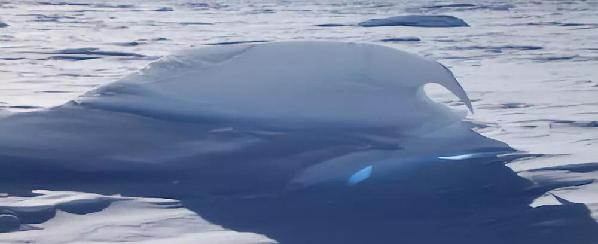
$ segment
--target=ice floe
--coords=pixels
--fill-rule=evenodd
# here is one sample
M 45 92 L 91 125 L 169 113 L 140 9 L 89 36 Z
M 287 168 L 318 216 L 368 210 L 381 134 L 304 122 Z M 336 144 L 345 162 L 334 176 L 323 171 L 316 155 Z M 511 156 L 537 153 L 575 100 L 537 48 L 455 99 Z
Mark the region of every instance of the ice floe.
M 212 43 L 206 44 L 209 45 L 234 45 L 239 44 L 256 43 L 260 43 L 269 42 L 266 40 L 251 40 L 249 41 L 228 41 Z
M 382 39 L 379 41 L 386 42 L 417 42 L 421 41 L 421 39 L 417 37 L 395 37 L 393 38 L 388 38 Z
M 423 8 L 433 9 L 440 8 L 469 8 L 477 6 L 475 4 L 463 3 L 448 3 L 446 4 L 439 4 L 435 5 L 425 6 Z
M 402 26 L 425 27 L 465 27 L 469 26 L 465 21 L 459 18 L 453 16 L 437 15 L 408 15 L 404 16 L 398 16 L 379 19 L 372 19 L 359 23 L 360 26 L 367 27 L 392 26 Z

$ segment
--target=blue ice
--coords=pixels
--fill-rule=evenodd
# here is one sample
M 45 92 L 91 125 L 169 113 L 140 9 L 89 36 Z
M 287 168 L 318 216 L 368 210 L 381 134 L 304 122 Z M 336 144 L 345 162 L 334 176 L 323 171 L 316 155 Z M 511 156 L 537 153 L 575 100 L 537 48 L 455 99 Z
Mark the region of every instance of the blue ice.
M 355 185 L 369 178 L 371 175 L 373 168 L 373 167 L 374 166 L 370 165 L 356 172 L 349 178 L 348 183 L 350 185 Z

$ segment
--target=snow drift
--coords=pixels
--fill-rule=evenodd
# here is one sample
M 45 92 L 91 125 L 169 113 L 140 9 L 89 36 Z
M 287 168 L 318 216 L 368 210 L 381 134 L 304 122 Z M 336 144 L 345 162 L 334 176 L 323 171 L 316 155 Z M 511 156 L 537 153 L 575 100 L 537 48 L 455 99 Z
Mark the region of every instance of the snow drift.
M 575 236 L 582 243 L 594 240 L 589 231 L 594 228 L 583 206 L 575 205 L 533 209 L 528 205 L 549 188 L 531 185 L 503 165 L 520 156 L 506 144 L 480 136 L 458 114 L 428 98 L 423 89 L 424 84 L 437 83 L 449 90 L 471 110 L 471 102 L 450 71 L 439 63 L 390 48 L 368 44 L 321 42 L 285 42 L 281 43 L 230 45 L 193 50 L 167 57 L 132 75 L 88 93 L 73 102 L 45 111 L 10 115 L 0 120 L 0 191 L 11 197 L 31 194 L 31 190 L 71 191 L 144 197 L 174 198 L 209 222 L 236 231 L 263 234 L 252 238 L 273 239 L 281 243 L 365 243 L 374 239 L 384 243 L 438 243 L 447 239 L 460 243 L 505 243 L 505 237 L 517 237 L 515 243 L 555 243 Z M 3 217 L 4 229 L 25 231 L 33 223 L 19 212 L 12 211 Z M 77 207 L 102 217 L 112 209 L 90 211 L 84 205 Z M 529 229 L 541 222 L 554 223 L 548 232 L 541 228 Z M 561 216 L 574 216 L 575 221 L 557 221 Z M 39 240 L 47 240 L 42 231 L 38 231 Z M 60 215 L 61 224 L 70 216 Z M 95 223 L 90 226 L 103 226 L 107 222 Z M 131 204 L 131 208 L 147 206 Z M 52 235 L 51 226 L 45 226 Z

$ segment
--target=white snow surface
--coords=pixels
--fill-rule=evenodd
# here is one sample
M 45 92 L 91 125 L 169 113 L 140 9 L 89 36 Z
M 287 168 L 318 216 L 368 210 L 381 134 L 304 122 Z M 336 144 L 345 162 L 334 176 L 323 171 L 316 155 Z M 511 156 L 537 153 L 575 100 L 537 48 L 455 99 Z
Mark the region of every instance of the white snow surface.
M 78 192 L 36 190 L 33 197 L 24 197 L 8 196 L 0 198 L 0 209 L 18 213 L 25 212 L 32 216 L 36 213 L 53 212 L 53 217 L 49 220 L 39 224 L 22 225 L 20 231 L 0 235 L 0 243 L 39 243 L 50 244 L 73 243 L 150 243 L 154 244 L 179 243 L 204 243 L 208 244 L 217 243 L 229 244 L 246 243 L 276 243 L 267 237 L 250 233 L 241 233 L 224 229 L 220 226 L 214 225 L 206 221 L 196 214 L 182 207 L 178 201 L 169 199 L 125 197 L 115 195 L 111 196 Z M 92 209 L 95 204 L 106 205 L 96 210 L 84 214 L 68 212 L 73 208 Z

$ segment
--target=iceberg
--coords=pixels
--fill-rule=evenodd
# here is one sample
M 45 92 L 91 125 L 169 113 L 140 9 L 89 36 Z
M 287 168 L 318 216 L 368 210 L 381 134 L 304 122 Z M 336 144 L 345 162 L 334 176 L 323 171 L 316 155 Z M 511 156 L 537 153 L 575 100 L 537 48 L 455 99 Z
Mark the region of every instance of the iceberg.
M 62 169 L 81 171 L 109 170 L 142 171 L 152 167 L 167 168 L 169 172 L 202 165 L 200 158 L 263 151 L 274 141 L 289 143 L 271 147 L 268 151 L 299 149 L 311 140 L 314 145 L 336 141 L 356 137 L 353 133 L 372 134 L 364 142 L 382 145 L 390 143 L 393 147 L 413 141 L 403 138 L 427 136 L 460 123 L 463 116 L 431 100 L 425 95 L 424 86 L 431 83 L 438 83 L 454 94 L 472 111 L 472 105 L 465 92 L 449 70 L 438 62 L 380 45 L 330 42 L 282 42 L 276 43 L 217 46 L 192 50 L 166 57 L 133 74 L 111 84 L 96 89 L 65 105 L 39 112 L 10 115 L 0 121 L 0 155 L 24 162 L 10 167 L 20 167 L 24 170 L 38 169 L 24 164 L 60 165 Z M 286 169 L 298 173 L 302 169 L 290 167 Z M 234 128 L 225 132 L 217 128 Z
M 453 113 L 427 99 L 423 93 L 424 84 L 437 83 L 453 93 L 472 111 L 472 106 L 466 94 L 449 70 L 439 63 L 404 52 L 386 47 L 368 44 L 321 42 L 281 42 L 262 45 L 237 45 L 231 48 L 223 47 L 204 48 L 169 57 L 152 64 L 149 68 L 115 83 L 91 92 L 77 100 L 78 105 L 116 110 L 129 110 L 149 114 L 169 114 L 188 117 L 235 118 L 287 121 L 296 121 L 405 126 L 417 124 L 421 121 L 433 123 L 437 122 L 444 123 L 457 119 Z
M 398 16 L 380 19 L 372 19 L 359 23 L 360 26 L 367 27 L 392 26 L 402 26 L 425 27 L 468 27 L 469 25 L 463 20 L 459 18 L 453 16 L 437 15 L 408 15 L 404 16 Z
M 484 137 L 472 131 L 473 125 L 463 121 L 464 115 L 430 99 L 423 88 L 428 84 L 436 83 L 453 93 L 471 112 L 474 106 L 450 70 L 438 62 L 381 45 L 334 42 L 270 42 L 261 44 L 220 45 L 185 51 L 166 57 L 131 75 L 91 91 L 64 105 L 41 111 L 7 114 L 0 118 L 0 228 L 0 242 L 30 242 L 59 243 L 66 241 L 58 233 L 67 233 L 72 242 L 103 240 L 111 242 L 138 241 L 172 243 L 295 243 L 367 243 L 374 239 L 381 243 L 440 243 L 449 239 L 457 243 L 505 243 L 512 238 L 520 243 L 559 243 L 574 237 L 583 244 L 597 240 L 590 233 L 595 223 L 584 206 L 576 204 L 561 205 L 557 208 L 529 207 L 533 200 L 550 190 L 550 186 L 534 186 L 504 165 L 517 157 L 514 150 L 504 143 Z M 537 223 L 555 223 L 553 229 L 536 228 Z M 557 221 L 566 215 L 576 221 Z

